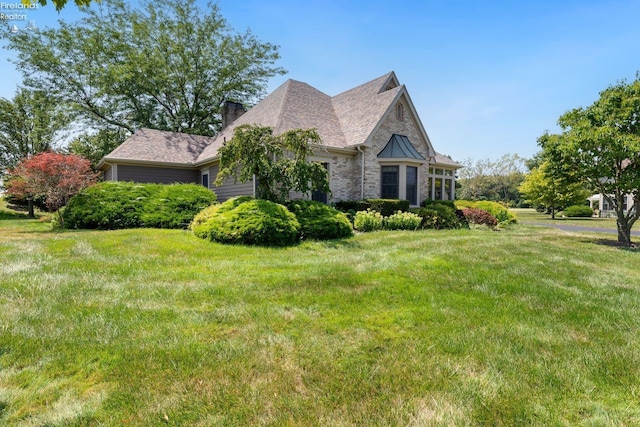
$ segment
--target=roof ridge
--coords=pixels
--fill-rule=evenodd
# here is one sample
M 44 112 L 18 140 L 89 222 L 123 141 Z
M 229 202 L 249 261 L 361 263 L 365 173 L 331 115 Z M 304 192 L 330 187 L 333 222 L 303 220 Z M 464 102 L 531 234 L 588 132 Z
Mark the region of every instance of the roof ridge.
M 350 92 L 354 91 L 372 83 L 378 80 L 386 81 L 386 80 L 395 72 L 391 71 L 387 73 L 371 80 L 354 87 L 346 90 L 335 95 L 331 98 L 335 98 Z
M 282 119 L 284 107 L 286 106 L 286 100 L 291 89 L 291 84 L 297 80 L 292 79 L 288 79 L 283 83 L 284 89 L 284 93 L 280 100 L 280 104 L 277 109 L 278 113 L 274 127 L 273 131 L 275 132 L 280 126 L 282 122 L 283 118 Z

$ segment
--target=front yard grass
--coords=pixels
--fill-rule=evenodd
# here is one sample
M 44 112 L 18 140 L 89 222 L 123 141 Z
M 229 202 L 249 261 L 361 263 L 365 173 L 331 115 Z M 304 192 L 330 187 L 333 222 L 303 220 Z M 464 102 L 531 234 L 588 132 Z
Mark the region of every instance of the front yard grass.
M 640 252 L 599 244 L 602 235 L 516 225 L 499 232 L 469 230 L 368 233 L 343 241 L 311 242 L 288 248 L 226 246 L 201 240 L 182 230 L 145 230 L 46 232 L 46 225 L 35 220 L 1 218 L 0 223 L 0 424 L 12 426 L 159 425 L 328 425 L 640 425 Z

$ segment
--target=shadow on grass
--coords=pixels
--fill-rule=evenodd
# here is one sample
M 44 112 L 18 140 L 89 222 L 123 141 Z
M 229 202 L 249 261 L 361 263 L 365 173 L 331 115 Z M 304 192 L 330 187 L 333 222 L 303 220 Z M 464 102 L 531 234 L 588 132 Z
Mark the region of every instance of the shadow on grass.
M 594 243 L 598 245 L 613 247 L 623 250 L 627 251 L 640 253 L 640 246 L 636 243 L 631 242 L 631 246 L 628 246 L 615 240 L 611 239 L 597 239 L 595 240 L 586 240 L 583 242 L 590 243 Z

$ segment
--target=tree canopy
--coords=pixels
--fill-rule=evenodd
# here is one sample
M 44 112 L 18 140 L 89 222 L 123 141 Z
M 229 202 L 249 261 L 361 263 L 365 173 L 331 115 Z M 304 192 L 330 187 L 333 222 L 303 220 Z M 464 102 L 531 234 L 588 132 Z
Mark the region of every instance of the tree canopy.
M 263 95 L 269 78 L 285 71 L 273 64 L 279 59 L 277 46 L 259 41 L 250 31 L 240 34 L 230 29 L 215 3 L 201 9 L 194 0 L 150 0 L 134 6 L 121 0 L 112 0 L 82 8 L 83 18 L 73 24 L 61 21 L 59 28 L 5 35 L 9 48 L 17 52 L 16 64 L 23 73 L 26 85 L 53 95 L 73 106 L 90 126 L 122 128 L 131 133 L 140 127 L 213 136 L 220 129 L 222 104 L 226 99 L 250 105 Z
M 68 0 L 52 0 L 52 2 L 55 6 L 56 10 L 59 11 L 68 3 Z M 29 5 L 38 3 L 43 6 L 47 4 L 47 0 L 22 0 L 22 4 Z M 74 3 L 78 6 L 88 6 L 91 2 L 91 0 L 74 0 Z M 95 0 L 98 1 L 100 0 Z
M 586 184 L 588 188 L 601 194 L 613 208 L 616 214 L 619 242 L 629 245 L 631 228 L 640 215 L 640 78 L 636 78 L 632 83 L 622 81 L 602 91 L 598 100 L 588 107 L 571 110 L 560 117 L 559 122 L 562 132 L 558 135 L 544 135 L 539 142 L 549 162 L 550 174 Z M 627 194 L 632 195 L 633 203 L 625 209 L 624 199 Z
M 0 98 L 0 177 L 8 169 L 16 166 L 19 161 L 25 157 L 43 152 L 53 148 L 62 140 L 65 135 L 64 131 L 71 119 L 69 115 L 61 110 L 53 98 L 40 91 L 36 91 L 20 88 L 12 100 Z
M 524 178 L 525 160 L 516 154 L 505 154 L 499 160 L 482 159 L 475 161 L 471 159 L 466 159 L 462 162 L 464 166 L 459 173 L 460 191 L 457 191 L 457 197 L 470 200 L 483 200 L 498 201 L 512 205 L 521 205 L 521 197 L 518 191 L 518 187 Z
M 565 179 L 561 176 L 553 176 L 550 170 L 550 166 L 549 162 L 543 162 L 540 166 L 532 169 L 518 188 L 519 190 L 529 203 L 536 205 L 540 205 L 550 210 L 552 218 L 555 218 L 555 213 L 559 210 L 572 205 L 582 205 L 589 195 L 589 193 L 581 183 L 572 181 Z
M 294 129 L 279 135 L 273 135 L 273 128 L 250 125 L 241 125 L 235 129 L 234 137 L 219 149 L 220 167 L 215 184 L 220 186 L 228 178 L 233 178 L 243 183 L 256 178 L 256 193 L 259 198 L 277 202 L 285 202 L 289 197 L 291 191 L 307 193 L 313 190 L 329 192 L 329 185 L 327 172 L 321 164 L 309 161 L 308 157 L 314 153 L 310 144 L 320 144 L 320 137 L 315 129 Z

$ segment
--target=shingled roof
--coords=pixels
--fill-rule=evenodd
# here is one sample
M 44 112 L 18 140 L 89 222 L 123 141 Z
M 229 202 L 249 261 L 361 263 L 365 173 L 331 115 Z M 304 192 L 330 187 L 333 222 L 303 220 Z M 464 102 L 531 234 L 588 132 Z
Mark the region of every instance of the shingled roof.
M 186 164 L 203 164 L 215 158 L 224 142 L 232 138 L 236 127 L 245 124 L 273 127 L 275 135 L 297 128 L 316 128 L 324 146 L 331 148 L 347 148 L 366 143 L 391 107 L 396 99 L 403 94 L 408 98 L 406 88 L 398 83 L 395 73 L 390 72 L 382 76 L 354 88 L 332 97 L 303 82 L 289 79 L 274 91 L 213 138 L 147 129 L 141 129 L 103 160 L 118 160 Z
M 104 158 L 105 162 L 111 160 L 161 163 L 172 164 L 193 164 L 204 149 L 212 143 L 215 138 L 203 136 L 141 128 L 122 144 Z

